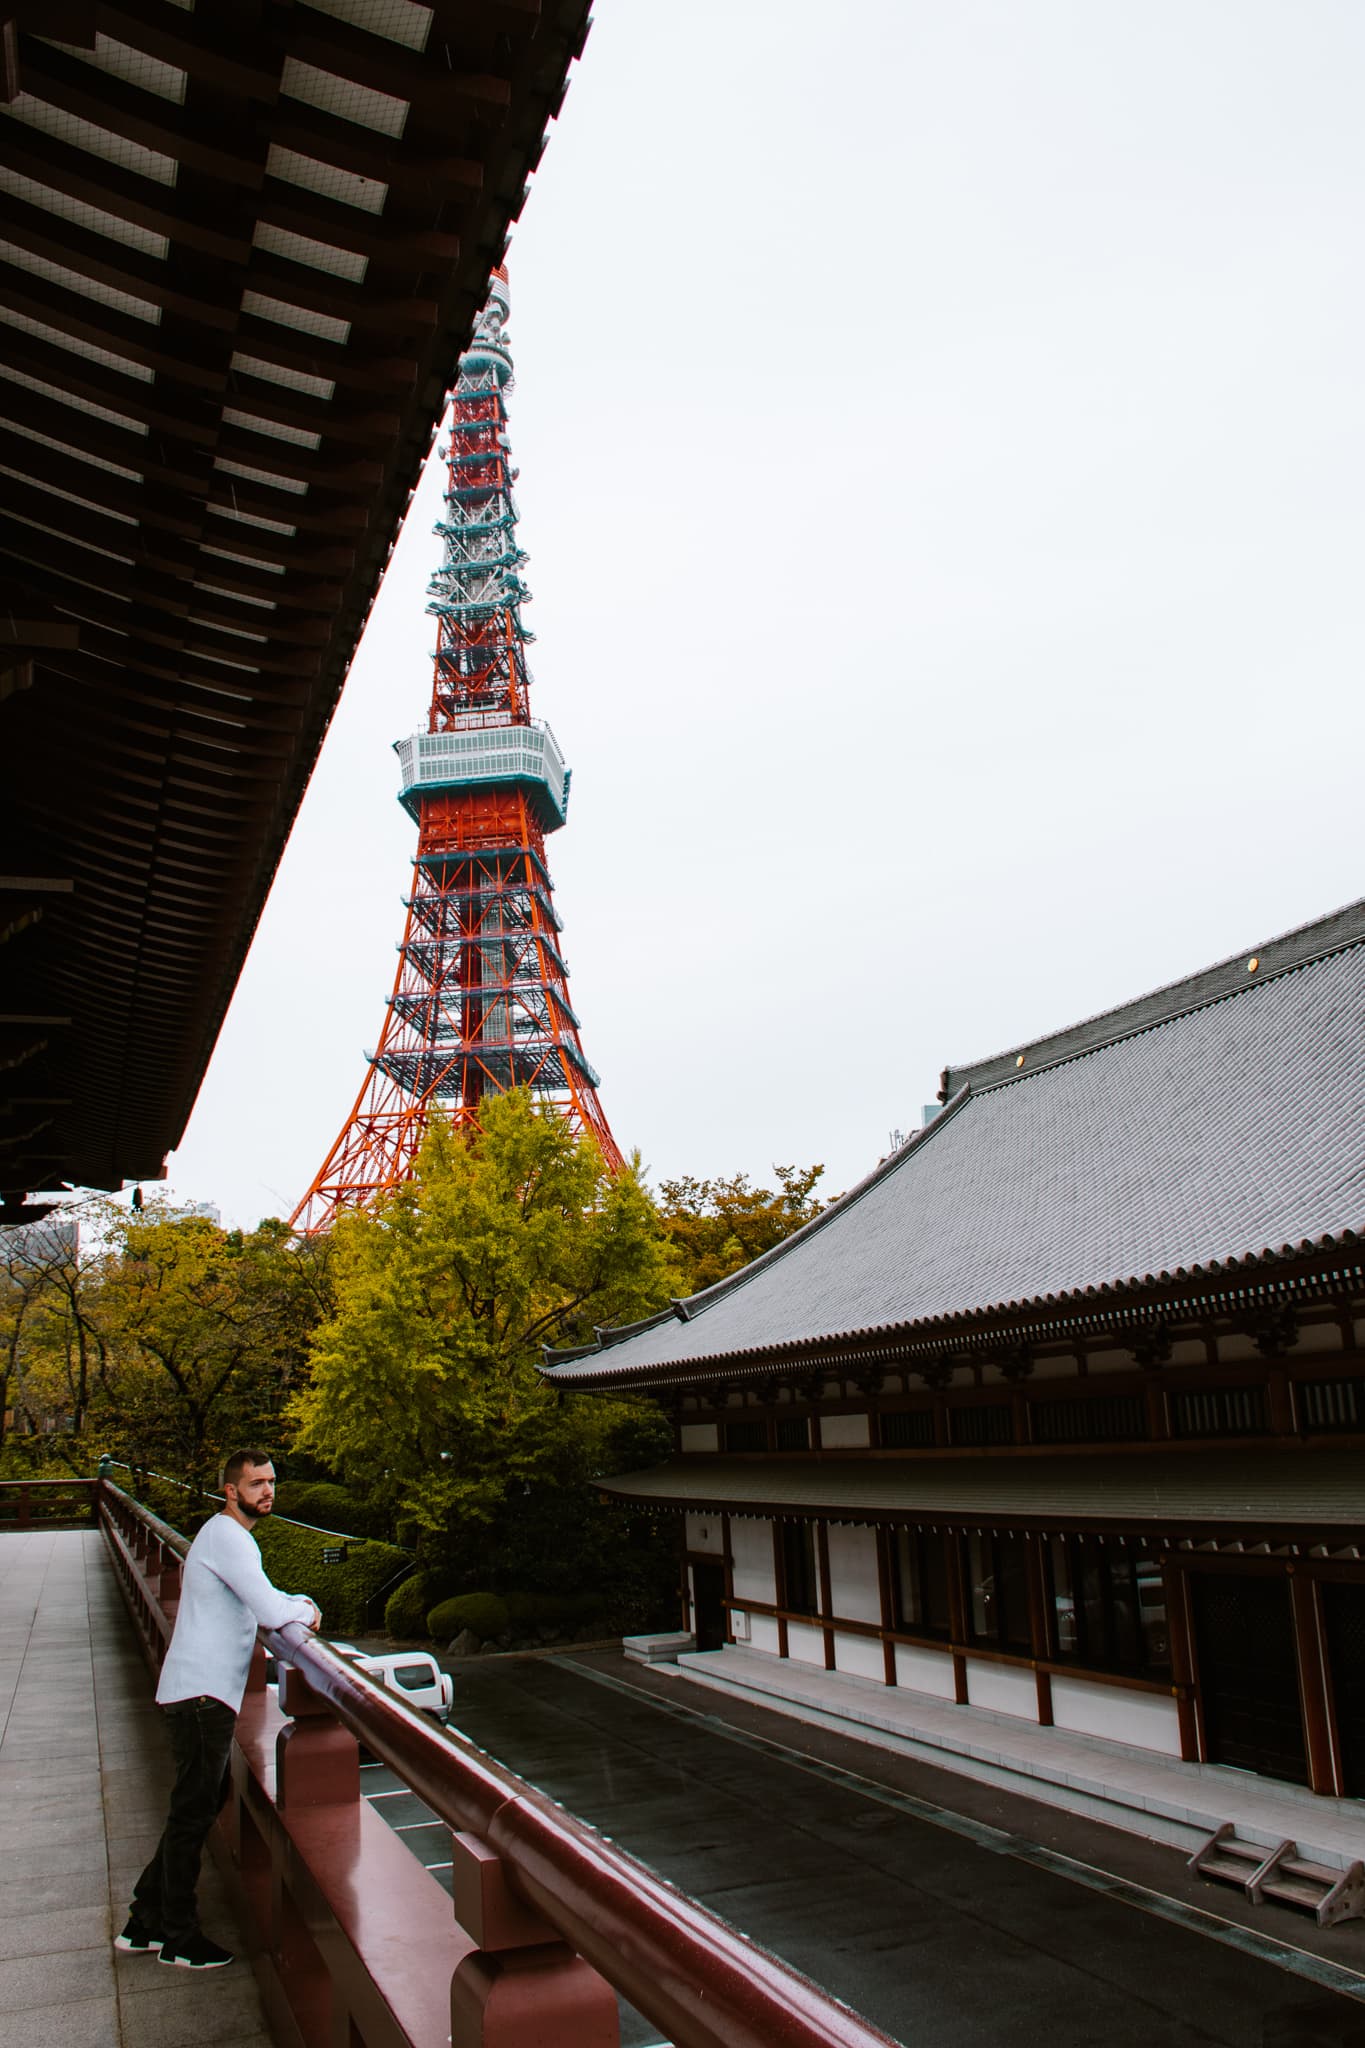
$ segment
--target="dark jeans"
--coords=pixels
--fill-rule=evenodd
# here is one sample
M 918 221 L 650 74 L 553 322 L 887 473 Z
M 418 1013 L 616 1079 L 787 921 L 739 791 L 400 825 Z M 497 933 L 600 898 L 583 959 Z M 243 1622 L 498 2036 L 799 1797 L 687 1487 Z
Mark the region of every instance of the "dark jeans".
M 204 1841 L 228 1795 L 229 1761 L 236 1721 L 235 1712 L 217 1699 L 203 1697 L 164 1706 L 176 1771 L 168 1818 L 157 1848 L 133 1890 L 133 1913 L 142 1924 L 175 1944 L 198 1931 L 196 1889 Z

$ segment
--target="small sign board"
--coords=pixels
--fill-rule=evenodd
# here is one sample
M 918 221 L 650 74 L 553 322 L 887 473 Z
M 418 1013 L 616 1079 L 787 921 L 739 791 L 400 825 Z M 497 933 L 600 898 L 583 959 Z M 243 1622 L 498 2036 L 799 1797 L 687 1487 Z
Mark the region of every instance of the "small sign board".
M 325 1546 L 322 1553 L 322 1562 L 326 1565 L 333 1565 L 345 1562 L 347 1555 L 347 1545 Z

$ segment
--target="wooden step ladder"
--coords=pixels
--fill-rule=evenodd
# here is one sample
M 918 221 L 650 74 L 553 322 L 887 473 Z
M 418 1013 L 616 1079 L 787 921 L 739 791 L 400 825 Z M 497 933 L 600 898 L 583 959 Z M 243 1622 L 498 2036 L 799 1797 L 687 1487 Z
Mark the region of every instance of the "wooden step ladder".
M 1271 1900 L 1313 1913 L 1320 1928 L 1365 1915 L 1365 1862 L 1356 1861 L 1344 1871 L 1300 1856 L 1296 1842 L 1285 1838 L 1273 1849 L 1237 1839 L 1232 1823 L 1222 1823 L 1188 1861 L 1188 1867 L 1198 1875 L 1237 1886 L 1254 1905 Z

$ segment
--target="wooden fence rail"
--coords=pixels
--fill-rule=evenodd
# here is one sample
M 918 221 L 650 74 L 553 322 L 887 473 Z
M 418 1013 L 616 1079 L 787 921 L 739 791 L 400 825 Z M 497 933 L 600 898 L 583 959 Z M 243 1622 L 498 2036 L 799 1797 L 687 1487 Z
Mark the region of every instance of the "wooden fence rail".
M 37 1479 L 0 1482 L 0 1529 L 30 1529 L 37 1522 L 49 1525 L 54 1522 L 98 1521 L 97 1483 L 94 1479 L 73 1477 L 56 1479 Z M 35 1518 L 35 1503 L 39 1511 Z

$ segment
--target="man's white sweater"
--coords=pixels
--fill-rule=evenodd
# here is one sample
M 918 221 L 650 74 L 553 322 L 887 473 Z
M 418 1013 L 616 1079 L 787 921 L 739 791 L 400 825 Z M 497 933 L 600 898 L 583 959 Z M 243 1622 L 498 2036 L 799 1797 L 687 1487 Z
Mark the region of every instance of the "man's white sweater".
M 306 1596 L 282 1593 L 268 1579 L 258 1546 L 249 1531 L 224 1512 L 207 1521 L 194 1540 L 183 1565 L 181 1597 L 171 1642 L 159 1678 L 155 1699 L 163 1705 L 201 1696 L 213 1697 L 237 1712 L 243 1697 L 258 1625 L 273 1629 L 292 1621 L 311 1623 L 314 1603 Z

